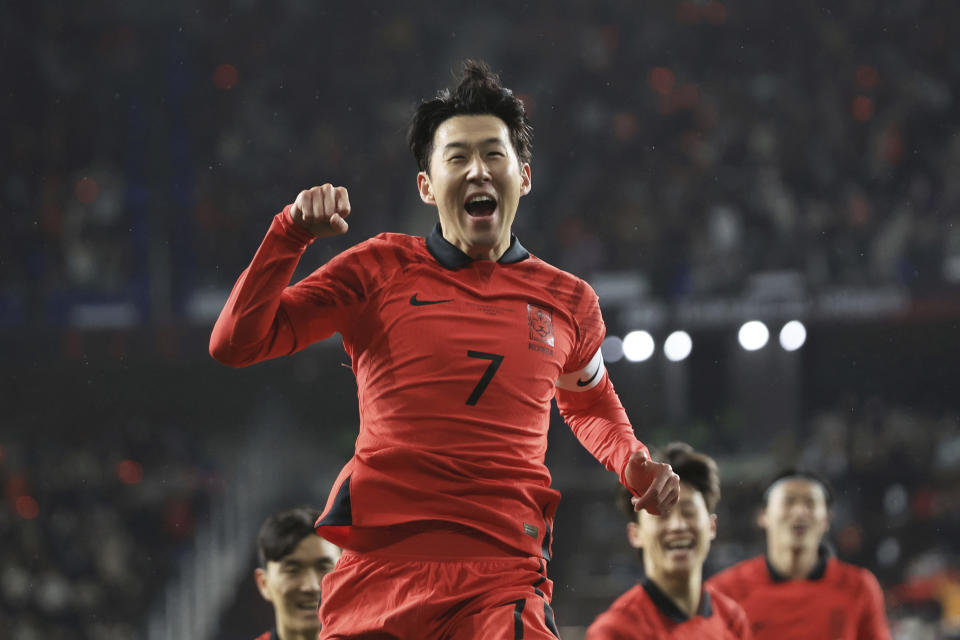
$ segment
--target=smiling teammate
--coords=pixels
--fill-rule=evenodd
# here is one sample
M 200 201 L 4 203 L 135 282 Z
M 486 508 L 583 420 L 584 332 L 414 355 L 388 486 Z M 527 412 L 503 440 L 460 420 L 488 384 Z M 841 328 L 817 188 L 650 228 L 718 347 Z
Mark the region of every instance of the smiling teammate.
M 631 545 L 641 551 L 644 575 L 640 583 L 618 598 L 609 609 L 600 615 L 588 629 L 586 640 L 639 640 L 649 638 L 684 640 L 742 640 L 751 638 L 747 616 L 736 602 L 711 588 L 703 588 L 702 567 L 716 533 L 717 521 L 715 510 L 720 497 L 720 483 L 716 464 L 712 458 L 697 452 L 684 443 L 673 443 L 666 448 L 664 458 L 680 477 L 679 502 L 669 515 L 659 517 L 634 510 L 625 491 L 621 495 L 621 505 L 628 517 L 627 534 Z
M 633 492 L 637 508 L 664 513 L 677 501 L 678 479 L 668 465 L 650 460 L 645 446 L 638 441 L 604 368 L 600 348 L 605 332 L 596 294 L 584 281 L 533 257 L 510 231 L 520 199 L 531 190 L 531 133 L 522 103 L 481 63 L 467 62 L 459 85 L 418 106 L 407 137 L 419 169 L 416 183 L 421 199 L 438 210 L 439 222 L 426 238 L 386 233 L 359 244 L 337 256 L 295 285 L 287 286 L 301 256 L 314 239 L 346 233 L 351 209 L 346 188 L 326 185 L 305 190 L 276 216 L 252 263 L 240 276 L 214 328 L 210 353 L 226 365 L 241 366 L 296 352 L 339 331 L 357 379 L 361 421 L 355 452 L 338 477 L 317 527 L 322 536 L 346 549 L 338 566 L 325 580 L 321 616 L 324 638 L 381 637 L 452 638 L 552 638 L 558 634 L 549 604 L 553 585 L 545 575 L 558 496 L 544 462 L 552 398 L 581 442 Z
M 826 481 L 813 472 L 788 469 L 776 476 L 764 493 L 764 508 L 757 522 L 766 532 L 766 554 L 743 561 L 712 577 L 708 584 L 738 601 L 747 613 L 755 637 L 759 640 L 805 640 L 811 638 L 827 638 L 841 640 L 890 640 L 881 588 L 875 577 L 867 570 L 838 560 L 822 542 L 829 527 L 829 510 L 832 494 Z
M 259 592 L 274 607 L 275 623 L 274 629 L 263 633 L 255 640 L 316 640 L 320 629 L 317 610 L 321 597 L 321 579 L 332 570 L 341 553 L 338 548 L 316 534 L 313 524 L 318 514 L 315 510 L 299 508 L 274 514 L 266 519 L 259 532 L 257 542 L 259 565 L 254 575 Z

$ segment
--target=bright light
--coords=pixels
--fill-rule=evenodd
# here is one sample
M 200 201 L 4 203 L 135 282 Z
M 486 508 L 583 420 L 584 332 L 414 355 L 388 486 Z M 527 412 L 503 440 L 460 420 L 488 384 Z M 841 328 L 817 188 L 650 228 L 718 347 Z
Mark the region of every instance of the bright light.
M 767 344 L 769 337 L 769 331 L 765 324 L 755 320 L 744 323 L 739 330 L 738 337 L 740 344 L 745 350 L 752 351 L 759 350 Z
M 646 331 L 632 331 L 625 336 L 623 340 L 623 352 L 626 359 L 632 362 L 641 362 L 651 358 L 655 348 L 653 337 Z
M 623 340 L 617 336 L 607 336 L 601 346 L 601 351 L 604 361 L 610 363 L 617 362 L 623 358 L 624 354 L 624 347 Z
M 675 362 L 683 360 L 688 357 L 692 349 L 692 340 L 689 334 L 684 331 L 675 331 L 668 336 L 664 343 L 663 348 L 665 356 L 670 360 Z
M 804 325 L 799 321 L 794 320 L 786 323 L 782 328 L 779 335 L 779 340 L 782 347 L 787 351 L 794 351 L 802 347 L 806 339 L 806 330 Z

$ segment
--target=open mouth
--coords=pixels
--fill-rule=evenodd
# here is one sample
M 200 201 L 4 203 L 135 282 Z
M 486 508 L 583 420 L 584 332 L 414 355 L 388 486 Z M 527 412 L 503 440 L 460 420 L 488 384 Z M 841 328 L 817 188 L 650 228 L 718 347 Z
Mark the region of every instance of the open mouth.
M 692 539 L 686 539 L 682 540 L 674 540 L 664 544 L 664 548 L 668 551 L 685 551 L 693 549 L 695 545 L 695 541 Z
M 497 205 L 496 199 L 491 196 L 484 194 L 480 194 L 468 198 L 465 204 L 465 209 L 470 216 L 476 217 L 480 217 L 492 215 L 496 209 Z

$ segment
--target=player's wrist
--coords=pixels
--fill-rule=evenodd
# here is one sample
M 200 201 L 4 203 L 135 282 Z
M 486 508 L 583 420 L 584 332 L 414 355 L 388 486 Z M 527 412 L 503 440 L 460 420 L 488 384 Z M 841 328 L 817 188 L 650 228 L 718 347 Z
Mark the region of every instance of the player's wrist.
M 283 210 L 278 217 L 282 229 L 285 236 L 296 241 L 301 244 L 307 245 L 313 242 L 317 236 L 302 224 L 297 222 L 292 215 L 293 204 L 288 204 Z

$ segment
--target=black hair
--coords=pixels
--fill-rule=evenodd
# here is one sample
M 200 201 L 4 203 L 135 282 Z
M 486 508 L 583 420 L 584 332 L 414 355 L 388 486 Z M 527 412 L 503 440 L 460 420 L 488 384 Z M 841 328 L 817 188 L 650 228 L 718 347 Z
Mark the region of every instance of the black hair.
M 680 442 L 675 442 L 667 445 L 661 454 L 654 456 L 658 460 L 669 463 L 682 482 L 687 483 L 702 494 L 708 513 L 714 514 L 721 494 L 718 468 L 716 463 L 710 456 L 696 451 L 688 444 Z M 635 509 L 631 501 L 633 494 L 627 489 L 621 486 L 618 495 L 618 503 L 621 509 L 631 521 L 639 522 L 639 513 Z
M 315 535 L 314 524 L 321 513 L 317 510 L 305 507 L 299 507 L 270 515 L 264 522 L 259 531 L 257 542 L 259 564 L 260 568 L 266 568 L 268 562 L 281 560 L 292 552 L 303 539 L 310 535 Z
M 532 139 L 533 131 L 528 121 L 523 103 L 510 89 L 503 87 L 498 76 L 481 60 L 464 60 L 462 76 L 456 88 L 452 90 L 448 88 L 441 90 L 435 98 L 422 102 L 417 108 L 410 123 L 407 134 L 408 144 L 416 160 L 419 170 L 429 172 L 429 163 L 433 148 L 434 135 L 438 127 L 449 118 L 459 115 L 492 115 L 500 118 L 508 128 L 512 145 L 521 163 L 529 163 L 532 157 Z
M 783 480 L 792 479 L 804 480 L 816 483 L 822 487 L 826 502 L 828 507 L 833 503 L 833 490 L 828 480 L 820 474 L 814 471 L 807 469 L 790 467 L 782 470 L 775 475 L 767 485 L 763 493 L 762 500 L 765 508 L 768 503 L 770 495 L 774 486 Z

